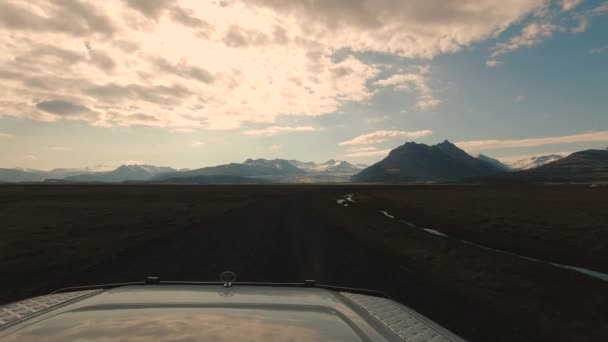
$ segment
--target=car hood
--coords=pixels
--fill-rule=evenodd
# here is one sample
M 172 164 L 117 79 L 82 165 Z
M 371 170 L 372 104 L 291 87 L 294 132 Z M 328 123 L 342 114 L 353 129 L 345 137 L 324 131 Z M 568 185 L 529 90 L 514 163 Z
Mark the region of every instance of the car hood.
M 316 288 L 292 288 L 257 286 L 197 286 L 143 285 L 121 287 L 108 290 L 90 290 L 39 297 L 2 307 L 1 315 L 20 313 L 20 317 L 9 319 L 0 331 L 0 341 L 112 341 L 116 340 L 135 341 L 233 341 L 237 340 L 260 341 L 406 341 L 411 337 L 417 337 L 416 341 L 462 341 L 417 313 L 389 299 Z

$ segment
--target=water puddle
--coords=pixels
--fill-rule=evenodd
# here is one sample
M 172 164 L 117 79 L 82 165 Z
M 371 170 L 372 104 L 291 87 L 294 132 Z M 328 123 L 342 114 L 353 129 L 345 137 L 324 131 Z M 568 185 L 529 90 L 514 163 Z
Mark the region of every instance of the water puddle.
M 380 213 L 381 213 L 385 216 L 391 219 L 393 219 L 396 217 L 391 215 L 386 211 L 380 211 Z

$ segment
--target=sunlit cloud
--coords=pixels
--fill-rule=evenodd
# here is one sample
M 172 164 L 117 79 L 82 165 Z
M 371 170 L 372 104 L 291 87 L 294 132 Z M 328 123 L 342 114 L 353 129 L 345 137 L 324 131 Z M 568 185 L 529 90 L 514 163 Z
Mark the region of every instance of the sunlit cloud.
M 195 141 L 190 142 L 190 146 L 193 147 L 200 147 L 205 145 L 205 143 L 204 142 L 195 140 Z
M 582 3 L 584 1 L 582 0 L 561 0 L 561 4 L 562 10 L 567 11 L 571 10 Z
M 284 147 L 280 144 L 274 144 L 270 146 L 270 150 L 276 151 L 279 150 L 280 150 Z
M 294 127 L 284 126 L 271 126 L 266 128 L 260 129 L 248 130 L 244 131 L 245 134 L 250 135 L 257 135 L 272 136 L 280 133 L 293 132 L 309 132 L 317 130 L 313 127 L 309 126 L 298 126 Z
M 362 151 L 355 152 L 357 151 L 350 152 L 348 152 L 344 155 L 347 157 L 370 157 L 387 156 L 390 151 L 390 149 L 384 149 L 380 150 Z
M 6 133 L 0 133 L 0 138 L 12 138 L 13 136 L 12 134 Z
M 439 55 L 458 52 L 476 43 L 493 38 L 544 6 L 547 0 L 512 0 L 507 7 L 499 0 L 441 2 L 441 11 L 436 1 L 382 1 L 372 7 L 363 2 L 311 2 L 265 0 L 218 2 L 205 2 L 192 0 L 73 2 L 39 0 L 31 2 L 5 1 L 0 4 L 0 47 L 4 53 L 0 58 L 0 87 L 3 91 L 0 114 L 43 121 L 80 120 L 100 127 L 123 126 L 145 126 L 166 128 L 172 131 L 195 129 L 237 129 L 245 123 L 276 124 L 280 116 L 315 117 L 335 113 L 348 103 L 367 104 L 378 92 L 373 86 L 382 67 L 357 58 L 357 52 L 370 52 L 410 58 L 431 59 Z M 399 72 L 393 75 L 383 75 L 384 81 L 377 84 L 382 88 L 411 86 L 417 97 L 416 106 L 422 110 L 432 109 L 440 103 L 430 87 L 430 74 Z M 336 56 L 336 51 L 347 51 L 345 55 Z
M 382 87 L 391 87 L 397 91 L 410 92 L 415 92 L 417 95 L 417 100 L 416 105 L 418 109 L 423 110 L 431 109 L 437 107 L 441 102 L 434 95 L 429 83 L 428 75 L 430 71 L 430 66 L 426 65 L 418 68 L 415 72 L 407 73 L 398 73 L 393 75 L 388 78 L 376 81 L 375 84 Z
M 342 146 L 369 145 L 377 144 L 385 142 L 390 140 L 403 139 L 415 139 L 426 136 L 432 134 L 432 130 L 424 130 L 408 132 L 409 131 L 396 131 L 382 130 L 378 131 L 361 135 L 349 140 L 341 142 L 337 145 Z
M 582 142 L 608 142 L 608 131 L 598 131 L 571 135 L 539 138 L 519 139 L 495 140 L 484 140 L 460 142 L 456 143 L 459 147 L 468 151 L 475 151 L 509 148 L 523 148 L 540 146 L 554 144 L 581 143 Z

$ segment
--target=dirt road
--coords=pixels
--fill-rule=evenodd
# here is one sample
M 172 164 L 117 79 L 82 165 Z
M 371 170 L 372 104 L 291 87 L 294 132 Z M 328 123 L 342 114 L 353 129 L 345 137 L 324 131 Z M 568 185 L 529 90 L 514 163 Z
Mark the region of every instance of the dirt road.
M 471 341 L 550 341 L 599 340 L 608 335 L 608 286 L 604 282 L 573 272 L 481 249 L 438 236 L 406 228 L 378 212 L 377 208 L 363 201 L 346 207 L 336 204 L 336 198 L 352 191 L 346 188 L 298 187 L 260 196 L 265 190 L 249 190 L 250 200 L 242 201 L 226 210 L 207 213 L 196 219 L 190 218 L 176 225 L 169 231 L 151 238 L 121 241 L 125 246 L 111 253 L 101 250 L 91 252 L 103 256 L 92 262 L 75 264 L 55 272 L 40 270 L 38 274 L 19 279 L 20 274 L 16 272 L 16 282 L 22 286 L 15 291 L 15 284 L 9 284 L 17 297 L 44 293 L 66 286 L 143 280 L 147 276 L 155 275 L 165 280 L 216 280 L 219 273 L 227 269 L 238 273 L 240 281 L 295 282 L 311 279 L 327 284 L 383 290 L 397 300 L 417 310 Z M 193 191 L 187 203 L 201 202 L 210 203 L 214 199 Z M 180 205 L 167 200 L 165 215 L 175 215 Z M 128 213 L 102 219 L 116 222 L 128 220 Z M 202 207 L 186 211 L 193 215 Z

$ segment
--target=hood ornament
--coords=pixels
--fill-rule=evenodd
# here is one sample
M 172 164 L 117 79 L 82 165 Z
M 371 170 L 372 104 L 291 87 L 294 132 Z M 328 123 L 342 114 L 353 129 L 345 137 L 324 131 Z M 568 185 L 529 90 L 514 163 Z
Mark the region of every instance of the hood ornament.
M 220 281 L 224 283 L 223 286 L 224 287 L 230 287 L 232 286 L 232 282 L 236 281 L 237 277 L 237 274 L 231 271 L 223 271 L 219 276 Z

